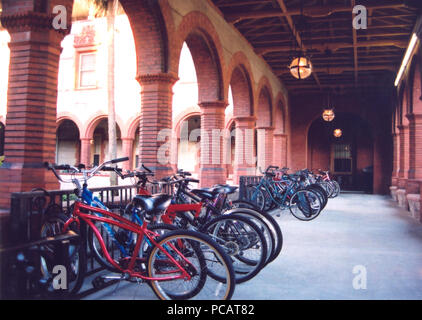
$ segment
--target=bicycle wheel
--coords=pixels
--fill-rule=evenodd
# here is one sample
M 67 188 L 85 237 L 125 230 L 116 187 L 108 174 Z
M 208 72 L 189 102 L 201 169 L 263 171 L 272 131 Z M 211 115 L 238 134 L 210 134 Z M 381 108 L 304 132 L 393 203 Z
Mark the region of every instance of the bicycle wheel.
M 245 215 L 249 217 L 253 217 L 252 221 L 258 224 L 266 237 L 267 242 L 269 237 L 273 241 L 271 246 L 272 250 L 266 263 L 267 264 L 275 260 L 279 255 L 282 249 L 283 242 L 283 238 L 281 229 L 279 225 L 275 219 L 269 214 L 265 212 L 254 209 L 243 207 L 243 205 L 248 206 L 249 204 L 244 204 L 244 201 L 238 200 L 240 201 L 233 201 L 234 205 L 241 207 L 231 209 L 230 211 L 226 211 L 225 214 L 233 213 L 236 214 L 241 214 Z M 270 237 L 266 235 L 268 229 L 270 233 Z
M 321 186 L 314 184 L 311 185 L 306 187 L 306 189 L 315 192 L 318 196 L 319 197 L 321 204 L 321 211 L 323 210 L 328 202 L 328 196 L 326 192 Z
M 130 254 L 130 250 L 133 249 L 135 242 L 132 238 L 134 236 L 131 232 L 119 228 L 113 225 L 99 221 L 91 220 L 92 222 L 98 230 L 105 245 L 105 247 L 113 261 L 118 265 L 122 258 L 127 258 Z M 88 234 L 88 244 L 91 252 L 94 256 L 95 260 L 103 267 L 112 272 L 120 272 L 117 268 L 112 265 L 107 259 L 102 249 L 100 240 L 94 233 L 93 229 L 89 227 Z
M 262 269 L 266 262 L 267 256 L 267 245 L 265 237 L 257 225 L 246 217 L 233 214 L 220 216 L 211 220 L 200 227 L 200 231 L 210 235 L 212 239 L 222 246 L 225 251 L 231 258 L 236 276 L 236 283 L 241 283 L 251 279 Z M 211 278 L 219 279 L 214 274 L 210 273 Z
M 330 183 L 332 184 L 334 191 L 332 195 L 331 194 L 331 198 L 334 198 L 338 196 L 340 192 L 340 186 L 338 182 L 334 180 L 331 180 Z
M 246 190 L 247 194 L 247 198 L 257 206 L 259 210 L 264 211 L 268 205 L 266 197 L 265 196 L 263 191 L 256 186 L 254 185 L 248 185 Z
M 289 207 L 290 211 L 297 219 L 305 221 L 309 221 L 314 219 L 318 216 L 321 211 L 321 204 L 317 194 L 310 190 L 303 189 L 295 192 L 290 199 Z
M 67 292 L 72 295 L 78 293 L 82 285 L 86 271 L 86 252 L 84 243 L 82 239 L 77 240 L 72 240 L 69 245 L 69 255 L 68 260 L 70 264 L 66 266 L 67 274 Z M 63 233 L 63 229 L 64 225 L 69 218 L 64 213 L 57 213 L 46 216 L 42 224 L 40 234 L 41 238 L 54 237 Z M 54 276 L 52 272 L 55 266 L 55 255 L 54 246 L 50 245 L 46 245 L 41 247 L 42 254 L 41 259 L 41 272 L 44 278 L 50 279 Z M 71 225 L 71 230 L 80 235 L 80 231 L 76 223 Z
M 153 246 L 150 251 L 147 258 L 147 270 L 149 277 L 158 278 L 163 278 L 163 281 L 157 280 L 150 281 L 150 284 L 157 297 L 163 300 L 174 299 L 227 300 L 231 298 L 233 294 L 235 286 L 235 277 L 232 265 L 230 259 L 221 247 L 208 236 L 191 230 L 176 230 L 165 234 L 157 240 L 157 246 Z M 164 248 L 190 275 L 191 279 L 178 279 L 170 280 L 165 278 L 172 274 L 176 274 L 180 272 L 176 266 L 160 248 Z M 207 277 L 210 268 L 221 277 L 221 281 L 216 281 Z

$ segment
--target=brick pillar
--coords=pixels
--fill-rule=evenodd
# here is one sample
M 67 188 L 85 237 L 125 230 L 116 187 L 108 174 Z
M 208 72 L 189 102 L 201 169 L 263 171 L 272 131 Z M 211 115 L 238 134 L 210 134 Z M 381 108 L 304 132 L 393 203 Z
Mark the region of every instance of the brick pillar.
M 280 167 L 281 168 L 287 166 L 287 135 L 283 133 L 279 132 L 274 132 L 273 147 L 273 164 Z
M 403 125 L 402 125 L 397 126 L 397 127 L 399 131 L 399 135 L 398 142 L 399 146 L 398 149 L 399 153 L 398 162 L 398 186 L 399 188 L 403 188 L 406 186 L 404 185 L 405 181 L 405 134 L 404 132 L 405 130 Z
M 122 163 L 122 166 L 123 170 L 132 170 L 134 161 L 133 156 L 133 148 L 134 138 L 122 138 L 122 155 L 123 157 L 127 156 L 129 157 L 129 161 L 126 161 Z
M 258 155 L 257 153 L 258 162 L 258 166 L 263 172 L 269 165 L 273 165 L 273 147 L 274 127 L 256 127 L 257 131 Z
M 3 27 L 7 29 L 11 37 L 10 45 L 10 59 L 8 89 L 7 114 L 5 137 L 5 161 L 0 170 L 0 208 L 7 209 L 10 205 L 10 196 L 11 192 L 28 191 L 36 187 L 49 189 L 57 189 L 59 184 L 55 177 L 43 167 L 43 161 L 54 162 L 55 158 L 56 128 L 57 78 L 62 39 L 70 31 L 73 0 L 54 0 L 47 2 L 43 6 L 40 1 L 30 0 L 20 0 L 16 1 L 3 1 L 1 20 Z M 59 4 L 67 7 L 67 29 L 54 30 L 52 23 L 54 16 L 52 12 L 54 6 Z
M 233 182 L 238 185 L 239 182 L 239 177 L 243 175 L 255 175 L 256 173 L 255 137 L 254 130 L 256 118 L 253 116 L 245 116 L 241 117 L 234 117 L 236 129 L 235 136 L 235 156 L 234 167 Z
M 391 185 L 393 186 L 397 186 L 398 181 L 398 174 L 399 158 L 398 160 L 399 155 L 398 150 L 399 144 L 398 142 L 399 136 L 397 133 L 393 133 L 393 165 L 392 178 Z
M 143 164 L 152 169 L 155 173 L 156 178 L 160 178 L 172 174 L 172 169 L 170 163 L 172 116 L 172 99 L 173 93 L 172 89 L 174 84 L 178 79 L 175 75 L 167 73 L 161 73 L 157 74 L 138 75 L 137 78 L 141 86 L 141 113 L 139 135 L 139 165 Z
M 216 101 L 214 102 L 203 102 L 199 104 L 201 111 L 201 144 L 200 169 L 199 173 L 200 183 L 201 187 L 209 187 L 218 183 L 226 183 L 226 170 L 223 156 L 224 140 L 225 130 L 224 132 L 225 110 L 227 103 L 223 101 Z
M 413 149 L 414 155 L 414 164 L 415 162 L 414 171 L 414 178 L 420 180 L 422 180 L 422 114 L 414 114 L 414 120 L 413 118 L 414 128 L 414 147 L 413 145 L 414 151 Z
M 80 163 L 85 164 L 83 165 L 90 166 L 91 164 L 91 139 L 87 138 L 81 138 L 81 150 Z

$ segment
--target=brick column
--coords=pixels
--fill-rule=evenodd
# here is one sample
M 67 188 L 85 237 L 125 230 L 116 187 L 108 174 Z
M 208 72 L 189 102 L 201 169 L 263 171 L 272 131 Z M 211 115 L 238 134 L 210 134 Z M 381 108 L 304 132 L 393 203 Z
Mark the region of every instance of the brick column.
M 392 178 L 391 185 L 393 186 L 397 186 L 398 181 L 398 177 L 399 159 L 398 160 L 399 155 L 398 150 L 399 144 L 398 142 L 399 136 L 397 133 L 393 133 L 393 165 Z
M 200 169 L 199 173 L 200 183 L 201 187 L 209 187 L 218 183 L 226 183 L 226 170 L 223 155 L 225 127 L 224 128 L 226 102 L 222 101 L 216 101 L 214 102 L 203 102 L 199 104 L 201 111 L 201 144 Z
M 287 135 L 283 133 L 279 132 L 274 132 L 273 147 L 273 164 L 278 166 L 281 168 L 287 166 Z
M 257 153 L 258 163 L 257 165 L 263 172 L 269 165 L 273 165 L 273 147 L 274 127 L 256 127 L 257 131 L 258 155 Z
M 126 161 L 122 163 L 122 166 L 123 170 L 132 170 L 134 161 L 133 156 L 133 148 L 134 138 L 122 138 L 122 155 L 123 157 L 127 156 L 129 157 L 129 161 Z
M 256 118 L 253 116 L 245 116 L 241 117 L 234 117 L 236 129 L 235 134 L 235 156 L 234 167 L 233 182 L 238 185 L 239 182 L 239 177 L 243 175 L 255 175 L 256 171 L 255 141 L 255 137 L 254 130 Z
M 58 68 L 61 49 L 61 42 L 65 35 L 70 31 L 73 0 L 54 0 L 46 2 L 44 7 L 40 1 L 30 0 L 3 1 L 1 23 L 8 31 L 11 37 L 10 45 L 10 59 L 8 89 L 7 115 L 5 135 L 5 161 L 0 170 L 0 208 L 7 209 L 10 205 L 10 196 L 11 192 L 28 191 L 36 187 L 40 187 L 48 189 L 57 189 L 59 184 L 55 177 L 43 167 L 43 161 L 55 162 L 57 83 Z M 54 30 L 52 23 L 54 17 L 52 13 L 53 7 L 58 4 L 67 6 L 67 29 Z
M 397 127 L 399 131 L 399 135 L 398 142 L 399 146 L 398 147 L 399 154 L 398 161 L 398 187 L 400 188 L 404 188 L 405 186 L 405 153 L 405 134 L 404 132 L 405 130 L 403 125 L 402 125 L 397 126 Z
M 414 155 L 414 178 L 420 180 L 422 180 L 422 114 L 414 114 L 413 117 L 414 117 L 413 121 L 414 125 L 414 147 L 413 145 L 414 151 L 413 149 Z
M 91 164 L 91 139 L 87 138 L 81 138 L 81 148 L 80 163 L 85 164 L 83 165 L 90 166 Z
M 137 79 L 141 85 L 141 113 L 139 135 L 139 165 L 143 164 L 155 171 L 156 178 L 167 176 L 173 172 L 170 163 L 172 116 L 172 101 L 173 93 L 172 89 L 174 84 L 178 79 L 176 75 L 165 73 L 159 74 L 154 74 L 138 75 Z

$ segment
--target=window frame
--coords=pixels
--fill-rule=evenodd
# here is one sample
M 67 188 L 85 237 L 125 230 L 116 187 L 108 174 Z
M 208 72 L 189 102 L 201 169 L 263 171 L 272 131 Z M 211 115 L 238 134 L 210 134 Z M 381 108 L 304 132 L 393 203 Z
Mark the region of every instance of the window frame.
M 96 80 L 94 85 L 84 86 L 81 85 L 81 73 L 85 71 L 94 71 L 96 76 L 97 74 L 97 50 L 92 49 L 90 50 L 77 51 L 76 58 L 76 66 L 75 71 L 76 75 L 75 80 L 75 89 L 78 90 L 88 90 L 97 89 L 98 87 L 98 81 L 96 77 L 95 76 Z M 91 54 L 95 55 L 95 65 L 93 70 L 82 70 L 82 57 L 86 55 L 93 55 Z

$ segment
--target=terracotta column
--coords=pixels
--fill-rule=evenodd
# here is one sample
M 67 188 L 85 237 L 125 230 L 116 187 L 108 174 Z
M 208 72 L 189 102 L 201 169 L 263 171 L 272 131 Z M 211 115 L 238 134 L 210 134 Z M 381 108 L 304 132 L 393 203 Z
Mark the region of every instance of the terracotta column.
M 414 151 L 413 149 L 414 155 L 414 178 L 420 180 L 422 180 L 422 114 L 414 114 L 414 121 L 413 119 L 414 125 Z
M 258 167 L 264 172 L 269 165 L 274 165 L 273 160 L 273 147 L 274 127 L 256 127 L 257 131 L 258 155 L 257 153 L 258 163 Z
M 171 174 L 172 170 L 170 162 L 172 117 L 172 101 L 173 93 L 172 89 L 174 84 L 178 79 L 176 75 L 167 73 L 161 73 L 157 74 L 150 74 L 138 75 L 137 79 L 141 85 L 141 112 L 139 132 L 140 132 L 139 141 L 139 165 L 143 164 L 150 168 L 155 172 L 156 178 L 167 176 Z
M 281 168 L 287 166 L 287 135 L 281 132 L 274 132 L 273 147 L 273 164 L 280 167 Z
M 201 111 L 201 143 L 200 172 L 199 170 L 200 184 L 203 187 L 209 187 L 218 183 L 226 183 L 226 170 L 223 155 L 225 130 L 224 132 L 225 110 L 227 103 L 224 101 L 216 101 L 214 102 L 203 102 L 199 104 Z
M 398 142 L 399 136 L 397 133 L 393 133 L 393 163 L 392 180 L 391 185 L 393 186 L 397 186 L 398 181 L 398 172 L 399 158 L 398 160 L 399 155 L 398 150 L 399 144 Z
M 48 189 L 57 189 L 59 184 L 55 177 L 43 167 L 43 161 L 54 162 L 55 158 L 56 125 L 57 82 L 59 60 L 61 51 L 61 42 L 66 34 L 70 31 L 73 0 L 58 0 L 44 1 L 45 5 L 36 0 L 3 1 L 1 20 L 3 27 L 7 29 L 11 37 L 10 45 L 10 60 L 8 90 L 7 115 L 5 135 L 5 161 L 0 170 L 0 208 L 8 208 L 10 204 L 10 196 L 11 192 L 28 191 L 36 187 L 40 187 Z M 67 10 L 67 29 L 55 29 L 52 22 L 54 18 L 53 9 L 55 5 L 64 5 Z
M 127 156 L 129 157 L 129 161 L 126 161 L 122 163 L 122 166 L 123 170 L 132 170 L 134 162 L 133 155 L 133 148 L 134 138 L 122 138 L 122 157 Z
M 234 117 L 236 129 L 235 136 L 235 154 L 234 169 L 233 182 L 237 185 L 239 182 L 239 177 L 243 175 L 255 175 L 256 173 L 255 137 L 254 129 L 256 120 L 255 116 L 239 116 L 241 117 Z
M 81 150 L 80 163 L 84 164 L 84 165 L 89 167 L 91 164 L 91 139 L 89 138 L 81 138 Z
M 404 132 L 405 130 L 403 125 L 402 125 L 397 126 L 397 127 L 399 131 L 399 136 L 398 141 L 399 145 L 398 150 L 399 150 L 398 165 L 398 186 L 399 188 L 403 188 L 405 187 L 404 182 L 405 184 L 405 134 Z

